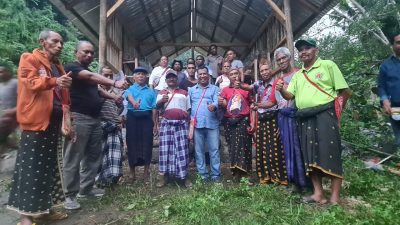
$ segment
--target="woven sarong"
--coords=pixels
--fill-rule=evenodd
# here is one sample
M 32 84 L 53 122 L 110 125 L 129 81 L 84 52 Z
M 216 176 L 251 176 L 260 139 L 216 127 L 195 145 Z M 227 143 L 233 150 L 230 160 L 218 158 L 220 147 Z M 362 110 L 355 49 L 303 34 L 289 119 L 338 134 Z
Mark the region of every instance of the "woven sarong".
M 185 120 L 172 120 L 162 119 L 161 121 L 159 138 L 160 142 L 159 147 L 159 173 L 166 173 L 175 176 L 180 179 L 186 178 L 188 171 L 189 156 L 188 129 L 188 122 Z
M 257 174 L 262 184 L 270 182 L 286 185 L 288 184 L 287 179 L 285 160 L 283 150 L 282 144 L 280 136 L 278 129 L 277 120 L 277 111 L 261 113 L 258 117 L 258 121 L 256 137 L 256 162 Z
M 278 125 L 280 130 L 283 146 L 286 165 L 287 174 L 289 183 L 292 183 L 299 187 L 307 187 L 307 179 L 305 173 L 304 163 L 302 153 L 300 149 L 300 141 L 298 136 L 295 117 L 296 109 L 292 108 L 283 108 L 279 110 L 278 119 Z
M 229 153 L 230 155 L 231 169 L 234 174 L 239 173 L 250 173 L 252 169 L 252 164 L 251 160 L 252 152 L 252 136 L 247 133 L 247 128 L 249 125 L 249 121 L 248 117 L 243 117 L 235 124 L 229 122 L 229 118 L 225 118 L 225 136 L 228 146 Z
M 337 118 L 335 114 L 334 104 L 332 102 L 321 106 L 303 109 L 297 112 L 299 132 L 301 147 L 302 152 L 307 175 L 314 170 L 319 170 L 326 174 L 340 178 L 342 178 L 341 140 L 340 137 Z

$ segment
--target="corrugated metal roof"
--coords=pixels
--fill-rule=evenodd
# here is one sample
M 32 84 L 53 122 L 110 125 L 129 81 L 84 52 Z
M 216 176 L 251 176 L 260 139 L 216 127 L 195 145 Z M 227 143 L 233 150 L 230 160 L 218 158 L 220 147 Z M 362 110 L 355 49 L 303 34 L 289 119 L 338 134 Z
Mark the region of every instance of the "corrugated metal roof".
M 125 0 L 115 14 L 124 27 L 124 33 L 129 36 L 131 40 L 137 43 L 146 42 L 190 42 L 191 0 Z M 254 38 L 258 30 L 267 19 L 273 15 L 271 7 L 263 0 L 196 0 L 196 18 L 197 42 L 201 43 L 220 42 L 237 42 L 250 43 Z M 74 0 L 49 0 L 84 33 L 94 42 L 97 43 L 99 22 L 99 0 L 78 1 Z M 303 33 L 338 2 L 338 0 L 304 0 L 305 4 L 300 0 L 291 0 L 292 14 L 292 25 L 295 38 Z M 162 54 L 173 54 L 175 50 L 179 52 L 186 51 L 188 47 L 138 45 L 140 52 L 152 63 L 158 61 Z M 246 47 L 235 48 L 241 54 L 248 52 Z M 107 0 L 108 9 L 118 0 Z M 273 0 L 278 6 L 282 6 L 284 0 Z M 226 48 L 219 48 L 219 53 L 224 55 Z M 208 47 L 197 48 L 201 52 L 206 52 Z

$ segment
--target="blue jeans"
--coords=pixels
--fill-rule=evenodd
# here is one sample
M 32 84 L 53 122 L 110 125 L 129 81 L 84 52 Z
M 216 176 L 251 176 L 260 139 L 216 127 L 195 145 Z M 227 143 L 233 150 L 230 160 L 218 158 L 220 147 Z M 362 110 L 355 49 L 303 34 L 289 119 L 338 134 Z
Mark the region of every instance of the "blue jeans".
M 207 180 L 211 176 L 211 180 L 218 180 L 220 176 L 220 164 L 219 141 L 219 128 L 215 129 L 201 128 L 196 128 L 194 136 L 195 144 L 195 156 L 197 169 L 199 173 L 203 179 Z M 208 170 L 206 166 L 205 157 L 205 145 L 206 143 L 208 148 L 210 159 L 210 176 L 208 174 Z

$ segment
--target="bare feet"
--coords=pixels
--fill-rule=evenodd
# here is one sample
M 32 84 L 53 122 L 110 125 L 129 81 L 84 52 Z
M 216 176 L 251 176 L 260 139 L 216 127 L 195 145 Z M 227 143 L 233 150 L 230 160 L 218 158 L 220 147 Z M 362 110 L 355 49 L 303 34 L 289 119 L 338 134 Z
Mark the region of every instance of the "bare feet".
M 302 202 L 308 204 L 313 203 L 324 204 L 328 203 L 328 201 L 324 196 L 320 196 L 313 195 L 309 196 L 303 197 Z

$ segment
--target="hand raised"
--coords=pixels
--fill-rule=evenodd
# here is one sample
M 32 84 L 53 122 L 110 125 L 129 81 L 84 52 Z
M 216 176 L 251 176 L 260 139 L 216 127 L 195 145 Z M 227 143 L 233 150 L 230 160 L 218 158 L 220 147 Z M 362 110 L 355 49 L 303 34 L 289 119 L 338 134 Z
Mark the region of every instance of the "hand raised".
M 72 78 L 69 76 L 73 73 L 71 71 L 66 74 L 61 76 L 56 79 L 56 84 L 62 88 L 69 88 L 71 86 L 72 82 Z

